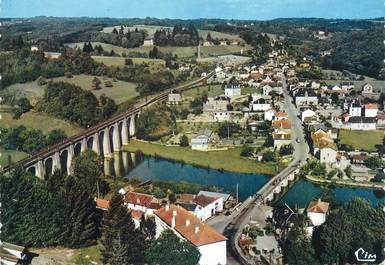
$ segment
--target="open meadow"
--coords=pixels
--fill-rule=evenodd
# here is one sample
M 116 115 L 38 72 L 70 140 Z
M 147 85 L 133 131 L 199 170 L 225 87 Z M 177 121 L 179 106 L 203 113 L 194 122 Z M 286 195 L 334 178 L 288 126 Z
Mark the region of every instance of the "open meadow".
M 353 148 L 358 149 L 356 150 L 374 151 L 376 150 L 375 145 L 382 144 L 383 139 L 385 134 L 384 135 L 385 132 L 381 130 L 371 131 L 359 131 L 345 130 L 341 130 L 340 129 L 339 134 L 340 143 L 353 146 Z
M 94 95 L 98 97 L 103 94 L 112 99 L 118 104 L 122 103 L 139 95 L 139 94 L 136 90 L 136 84 L 117 80 L 115 81 L 110 78 L 104 78 L 98 77 L 102 82 L 99 90 L 92 90 L 92 81 L 95 76 L 85 75 L 76 75 L 71 78 L 61 77 L 50 79 L 48 81 L 60 82 L 61 81 L 70 83 L 78 86 L 85 90 L 90 90 Z M 25 83 L 12 85 L 4 89 L 5 93 L 10 93 L 18 98 L 25 97 L 29 99 L 32 103 L 38 101 L 43 95 L 46 85 L 40 86 L 35 81 Z M 106 87 L 105 82 L 107 81 L 111 81 L 113 87 Z

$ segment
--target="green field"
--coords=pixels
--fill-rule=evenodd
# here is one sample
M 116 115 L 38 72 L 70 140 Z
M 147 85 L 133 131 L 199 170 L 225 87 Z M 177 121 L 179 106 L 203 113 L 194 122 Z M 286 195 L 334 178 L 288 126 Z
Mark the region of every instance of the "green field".
M 99 78 L 102 82 L 101 89 L 97 90 L 92 90 L 92 81 L 95 76 L 85 75 L 76 75 L 71 78 L 63 77 L 54 78 L 49 80 L 57 82 L 62 81 L 74 84 L 80 87 L 85 90 L 91 90 L 94 95 L 98 97 L 103 94 L 115 100 L 116 103 L 119 104 L 123 102 L 133 98 L 140 94 L 136 91 L 136 84 L 117 80 L 115 83 L 113 80 L 108 78 L 104 79 L 100 77 Z M 6 88 L 5 91 L 11 93 L 17 97 L 26 97 L 32 101 L 32 103 L 36 101 L 43 96 L 44 92 L 45 86 L 39 86 L 36 81 L 31 82 L 12 85 Z M 112 81 L 113 87 L 106 87 L 104 82 L 108 80 Z
M 61 129 L 66 132 L 67 136 L 71 136 L 83 130 L 81 128 L 68 122 L 49 116 L 43 113 L 39 113 L 31 111 L 24 114 L 17 120 L 13 120 L 13 113 L 2 113 L 2 117 L 0 127 L 4 128 L 8 128 L 23 125 L 27 127 L 31 127 L 33 128 L 42 130 L 46 134 L 55 129 Z
M 140 150 L 147 155 L 157 155 L 166 159 L 170 159 L 178 161 L 182 161 L 186 163 L 198 166 L 207 167 L 214 169 L 222 169 L 227 171 L 243 173 L 257 173 L 273 175 L 278 172 L 281 168 L 272 163 L 262 163 L 243 158 L 240 155 L 241 149 L 239 148 L 230 149 L 225 151 L 220 151 L 204 152 L 191 150 L 191 147 L 174 147 L 155 144 L 135 140 L 131 140 L 129 145 L 125 146 L 123 150 L 134 152 Z
M 229 34 L 215 31 L 203 30 L 198 30 L 199 36 L 201 36 L 205 40 L 209 32 L 211 36 L 211 37 L 215 39 L 217 38 L 219 39 L 238 40 L 240 39 L 238 35 Z M 128 27 L 124 27 L 125 34 L 128 30 L 133 31 L 137 28 L 139 30 L 143 30 L 147 31 L 148 37 L 152 38 L 154 35 L 156 30 L 161 29 L 173 29 L 170 27 L 165 27 L 153 25 L 134 25 L 136 26 Z M 113 27 L 104 27 L 103 32 L 107 33 L 111 33 L 115 27 L 118 31 L 120 29 L 120 25 Z
M 92 56 L 93 59 L 98 62 L 101 62 L 108 66 L 124 66 L 125 64 L 125 59 L 127 58 L 119 57 L 99 56 Z M 161 59 L 140 58 L 139 58 L 131 58 L 134 64 L 144 64 L 142 63 L 149 64 L 154 64 L 163 66 L 165 65 L 165 61 Z
M 242 50 L 246 51 L 252 48 L 248 45 L 244 46 L 246 47 L 229 45 L 230 46 L 221 46 L 201 47 L 201 57 L 213 57 L 221 55 L 226 55 L 236 53 L 238 53 Z M 179 58 L 189 58 L 196 57 L 197 51 L 197 47 L 157 47 L 163 53 L 171 53 Z M 124 53 L 128 54 L 131 52 L 147 54 L 154 48 L 149 46 L 145 47 L 131 48 L 129 49 L 109 44 L 97 42 L 93 42 L 92 45 L 101 45 L 105 51 L 109 51 L 114 50 L 114 52 L 120 54 Z M 82 48 L 84 43 L 70 43 L 66 45 L 72 48 Z
M 16 162 L 27 157 L 29 155 L 27 153 L 11 150 L 6 150 L 1 147 L 0 148 L 0 167 L 4 167 L 4 166 L 8 165 L 8 156 L 11 156 L 11 160 L 12 162 Z
M 339 135 L 340 143 L 353 146 L 355 149 L 359 150 L 374 151 L 376 150 L 375 145 L 380 144 L 382 144 L 382 141 L 384 137 L 384 131 L 360 131 L 344 130 L 340 130 Z
M 183 92 L 182 95 L 184 97 L 190 97 L 195 98 L 199 97 L 204 93 L 208 93 L 206 94 L 210 97 L 221 95 L 224 94 L 224 90 L 223 90 L 221 85 L 206 85 L 208 86 L 199 87 L 191 89 L 188 90 Z
M 63 81 L 74 84 L 80 87 L 85 90 L 90 90 L 94 95 L 98 97 L 103 94 L 112 99 L 118 104 L 133 98 L 140 94 L 136 91 L 136 84 L 117 80 L 116 82 L 109 78 L 105 79 L 98 77 L 102 82 L 101 89 L 97 90 L 92 90 L 92 81 L 95 76 L 83 75 L 77 75 L 72 78 L 68 78 L 64 77 L 54 78 L 53 81 Z M 112 81 L 113 87 L 106 87 L 103 82 L 108 80 Z

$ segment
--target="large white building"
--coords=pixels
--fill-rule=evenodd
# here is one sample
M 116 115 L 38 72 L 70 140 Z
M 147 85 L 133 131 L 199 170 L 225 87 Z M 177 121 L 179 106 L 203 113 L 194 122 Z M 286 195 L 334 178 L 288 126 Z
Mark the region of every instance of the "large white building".
M 377 104 L 373 104 L 369 103 L 364 105 L 364 116 L 367 117 L 373 117 L 371 118 L 377 117 L 378 112 L 378 108 Z
M 203 129 L 205 130 L 200 130 L 197 135 L 192 138 L 191 142 L 191 146 L 193 150 L 206 150 L 210 147 L 209 146 L 212 136 L 212 131 L 208 129 Z
M 179 206 L 173 205 L 166 205 L 155 212 L 156 233 L 156 237 L 159 237 L 162 232 L 169 229 L 182 239 L 190 242 L 197 247 L 201 255 L 199 265 L 223 265 L 227 264 L 226 253 L 226 244 L 227 238 L 213 229 L 213 228 L 199 220 L 194 214 Z
M 318 103 L 318 98 L 314 91 L 310 90 L 299 91 L 295 96 L 295 102 L 297 106 L 309 106 L 311 105 L 316 106 Z
M 307 209 L 307 215 L 314 226 L 318 226 L 323 224 L 326 220 L 326 216 L 328 212 L 329 208 L 329 203 L 319 200 L 317 201 L 311 201 Z
M 352 117 L 360 117 L 362 114 L 362 107 L 360 103 L 356 101 L 352 102 L 349 106 L 349 115 Z
M 330 165 L 335 164 L 337 161 L 337 151 L 336 149 L 331 147 L 332 146 L 325 146 L 327 147 L 320 148 L 320 162 L 323 163 Z
M 252 103 L 250 107 L 251 107 L 252 111 L 264 111 L 262 112 L 269 110 L 271 107 L 270 103 L 269 103 L 263 98 L 259 98 Z
M 237 81 L 237 83 L 230 83 L 225 86 L 225 96 L 232 98 L 232 97 L 236 97 L 241 96 L 241 90 L 240 85 Z

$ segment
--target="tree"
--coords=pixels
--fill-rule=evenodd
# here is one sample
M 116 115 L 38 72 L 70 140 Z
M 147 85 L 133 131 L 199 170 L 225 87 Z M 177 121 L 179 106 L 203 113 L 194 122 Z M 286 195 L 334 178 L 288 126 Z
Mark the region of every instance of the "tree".
M 182 135 L 180 138 L 180 146 L 185 147 L 189 146 L 189 141 L 187 136 L 186 135 Z
M 252 147 L 248 145 L 244 145 L 242 148 L 241 153 L 240 155 L 244 157 L 248 157 L 252 155 L 253 151 L 254 151 Z
M 382 162 L 380 158 L 378 157 L 380 156 L 371 156 L 367 158 L 364 162 L 367 167 L 374 170 L 375 169 L 376 169 L 382 166 Z
M 23 114 L 27 112 L 32 109 L 32 107 L 29 100 L 27 98 L 23 97 L 19 99 L 18 98 L 17 103 L 18 107 L 15 113 L 13 118 L 16 119 L 17 119 Z
M 165 230 L 158 239 L 153 242 L 145 251 L 145 261 L 149 264 L 167 265 L 171 264 L 175 264 L 194 265 L 198 264 L 200 257 L 200 253 L 198 249 L 193 245 L 190 242 L 182 240 L 177 236 L 170 230 Z
M 345 171 L 345 175 L 349 178 L 352 178 L 352 169 L 350 165 L 346 167 L 344 173 Z
M 292 145 L 290 143 L 289 145 L 285 145 L 281 146 L 281 147 L 279 151 L 280 155 L 289 155 L 293 153 L 294 149 Z
M 81 187 L 79 180 L 75 180 L 72 176 L 69 176 L 66 181 L 64 200 L 66 207 L 66 215 L 69 221 L 68 223 L 66 233 L 67 239 L 65 243 L 66 246 L 78 248 L 93 245 L 96 243 L 99 236 L 99 226 L 101 217 L 99 213 L 97 212 L 95 202 L 88 192 Z
M 65 132 L 61 129 L 53 129 L 49 134 L 47 138 L 47 145 L 50 146 L 58 143 L 62 141 L 67 138 L 67 136 Z
M 291 264 L 302 265 L 306 265 L 310 264 L 315 265 L 320 263 L 316 259 L 315 255 L 315 251 L 311 243 L 311 238 L 309 238 L 306 230 L 301 226 L 295 225 L 288 235 L 286 251 L 285 255 L 286 263 Z
M 91 150 L 87 149 L 78 156 L 74 158 L 73 163 L 73 175 L 75 179 L 78 183 L 80 188 L 88 192 L 92 196 L 97 194 L 97 186 L 102 187 L 101 182 L 103 182 L 102 178 L 103 174 L 103 162 L 101 158 L 97 154 Z M 102 194 L 106 192 L 106 190 L 98 189 Z
M 265 162 L 273 162 L 277 161 L 278 157 L 277 159 L 277 153 L 273 151 L 267 151 L 263 154 L 262 159 L 262 161 Z
M 92 87 L 94 90 L 98 90 L 101 89 L 100 84 L 101 86 L 101 82 L 99 78 L 95 77 L 94 77 L 92 81 Z
M 104 215 L 102 226 L 102 237 L 101 242 L 103 247 L 101 251 L 102 260 L 103 264 L 119 265 L 124 264 L 141 264 L 143 260 L 143 255 L 145 247 L 145 243 L 144 238 L 140 231 L 135 229 L 135 226 L 130 214 L 127 212 L 127 208 L 123 204 L 123 197 L 119 193 L 115 193 L 112 198 L 110 203 L 110 207 Z
M 132 59 L 130 58 L 126 58 L 125 61 L 125 65 L 128 66 L 133 65 L 134 64 Z
M 155 238 L 156 232 L 156 224 L 154 218 L 150 217 L 146 217 L 145 218 L 144 213 L 141 218 L 140 225 L 140 229 L 146 240 L 152 240 Z
M 223 124 L 222 122 L 218 129 L 218 134 L 221 138 L 225 138 L 230 137 L 235 133 L 240 130 L 240 126 L 238 124 L 231 122 L 224 122 Z

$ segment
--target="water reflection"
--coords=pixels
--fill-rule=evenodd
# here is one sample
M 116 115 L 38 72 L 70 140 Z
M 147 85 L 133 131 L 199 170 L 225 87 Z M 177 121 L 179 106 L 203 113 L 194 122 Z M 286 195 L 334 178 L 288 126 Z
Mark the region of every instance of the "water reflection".
M 112 159 L 106 159 L 104 163 L 105 174 L 109 176 L 116 177 L 137 178 L 143 181 L 152 180 L 158 180 L 181 181 L 206 185 L 215 186 L 222 189 L 226 192 L 236 192 L 236 186 L 239 185 L 239 199 L 243 200 L 252 195 L 269 180 L 268 176 L 258 174 L 247 174 L 228 172 L 223 172 L 216 170 L 196 167 L 191 165 L 152 157 L 147 157 L 140 153 L 119 152 L 121 153 L 115 153 Z M 281 199 L 277 201 L 277 205 L 286 203 L 300 207 L 306 207 L 311 200 L 321 197 L 323 193 L 329 191 L 332 196 L 339 202 L 345 202 L 349 201 L 354 197 L 362 197 L 368 200 L 374 205 L 385 201 L 385 193 L 382 191 L 376 191 L 369 189 L 361 188 L 335 187 L 325 188 L 302 179 L 295 183 Z

